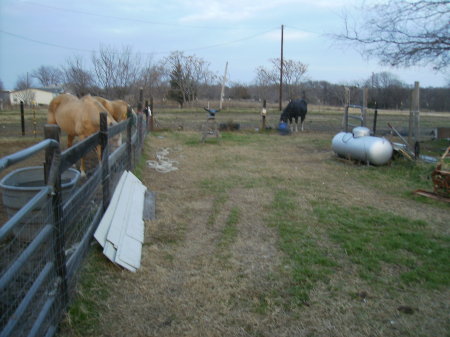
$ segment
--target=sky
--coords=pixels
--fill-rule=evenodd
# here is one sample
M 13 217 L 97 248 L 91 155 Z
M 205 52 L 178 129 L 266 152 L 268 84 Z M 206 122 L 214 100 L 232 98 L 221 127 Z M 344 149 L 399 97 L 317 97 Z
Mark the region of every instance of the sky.
M 251 84 L 255 79 L 258 66 L 270 67 L 270 59 L 279 58 L 281 50 L 281 25 L 284 25 L 284 58 L 302 62 L 308 66 L 307 78 L 311 80 L 322 80 L 339 84 L 348 84 L 370 78 L 371 74 L 387 71 L 411 86 L 418 80 L 422 87 L 444 87 L 450 79 L 450 74 L 436 73 L 431 68 L 415 67 L 406 69 L 380 66 L 376 60 L 368 60 L 360 55 L 356 48 L 337 44 L 329 35 L 343 31 L 343 11 L 350 10 L 362 1 L 340 0 L 92 0 L 67 1 L 63 0 L 0 0 L 0 78 L 6 90 L 13 90 L 19 76 L 26 76 L 41 66 L 64 66 L 70 58 L 81 57 L 86 67 L 90 67 L 92 54 L 103 46 L 121 50 L 127 46 L 144 61 L 156 63 L 174 51 L 182 51 L 187 55 L 194 55 L 209 62 L 211 71 L 219 76 L 223 75 L 226 63 L 228 62 L 228 83 Z

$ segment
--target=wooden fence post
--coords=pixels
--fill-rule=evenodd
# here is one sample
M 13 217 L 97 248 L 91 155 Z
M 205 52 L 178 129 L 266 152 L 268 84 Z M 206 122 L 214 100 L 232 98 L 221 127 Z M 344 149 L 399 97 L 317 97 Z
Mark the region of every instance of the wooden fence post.
M 129 111 L 127 122 L 127 131 L 126 146 L 128 157 L 128 162 L 127 169 L 132 171 L 133 167 L 133 162 L 132 141 L 132 131 L 133 117 L 131 113 L 131 111 Z
M 416 159 L 419 155 L 419 151 L 420 131 L 419 121 L 420 119 L 420 87 L 419 82 L 416 81 L 413 90 L 411 94 L 411 99 L 409 120 L 408 143 L 411 149 L 415 149 Z
M 262 120 L 261 123 L 261 131 L 265 131 L 266 129 L 266 116 L 267 112 L 266 105 L 266 99 L 264 99 L 263 102 L 263 107 L 261 113 Z
M 155 113 L 154 108 L 154 101 L 152 96 L 150 99 L 150 109 L 151 113 L 150 118 L 150 131 L 153 131 L 154 129 L 154 117 Z
M 21 120 L 21 124 L 22 136 L 26 135 L 25 134 L 25 128 L 24 111 L 24 102 L 22 101 L 20 101 L 20 108 Z
M 414 116 L 413 114 L 414 128 L 414 139 L 415 143 L 420 141 L 420 87 L 419 82 L 416 81 L 413 93 L 413 110 Z
M 374 137 L 376 135 L 377 119 L 378 115 L 377 104 L 375 101 L 374 121 L 373 119 L 373 133 Z
M 148 130 L 149 124 L 148 125 L 149 121 L 149 110 L 148 112 L 149 106 L 149 101 L 147 100 L 145 100 L 145 108 L 144 106 L 145 120 L 146 130 Z
M 64 307 L 68 304 L 69 296 L 68 297 L 67 274 L 65 252 L 65 231 L 63 219 L 61 178 L 61 172 L 59 172 L 60 162 L 60 147 L 56 149 L 46 149 L 44 169 L 46 184 L 51 183 L 53 184 L 52 207 L 52 221 L 54 226 L 52 243 L 55 256 L 55 267 L 57 275 L 61 278 L 60 286 L 62 301 L 62 307 Z M 44 130 L 45 138 L 49 138 L 54 139 L 59 142 L 59 127 L 56 125 L 45 125 Z M 56 171 L 57 173 L 55 181 L 49 181 L 50 177 L 49 173 L 51 169 Z M 52 165 L 57 166 L 52 168 Z
M 142 86 L 139 90 L 139 99 L 138 106 L 137 108 L 138 112 L 142 112 L 143 108 L 143 89 Z
M 45 139 L 53 139 L 57 141 L 59 144 L 60 140 L 60 129 L 58 125 L 52 124 L 46 124 L 44 127 L 44 135 Z M 50 150 L 52 149 L 46 149 L 45 152 L 44 173 L 44 183 L 47 184 L 48 182 L 48 177 L 52 160 L 53 155 L 53 151 Z
M 344 118 L 345 128 L 345 132 L 348 132 L 348 116 L 350 101 L 350 89 L 349 87 L 345 87 L 345 103 Z
M 105 112 L 100 112 L 100 136 L 101 158 L 102 179 L 103 209 L 105 213 L 110 201 L 110 185 L 109 162 L 108 140 L 108 136 L 107 113 Z
M 367 124 L 367 109 L 368 91 L 368 87 L 367 89 L 366 87 L 362 89 L 362 117 L 361 126 L 366 126 Z

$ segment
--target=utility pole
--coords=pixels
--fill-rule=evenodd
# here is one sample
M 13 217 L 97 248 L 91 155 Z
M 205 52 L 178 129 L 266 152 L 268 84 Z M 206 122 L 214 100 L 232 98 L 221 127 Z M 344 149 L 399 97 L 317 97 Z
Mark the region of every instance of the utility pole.
M 227 71 L 228 65 L 228 60 L 226 63 L 225 70 L 222 83 L 221 92 L 220 98 L 219 109 L 222 109 L 222 107 L 224 96 L 224 91 L 226 80 Z
M 283 51 L 284 33 L 284 25 L 281 25 L 281 49 L 280 74 L 280 78 L 279 97 L 279 109 L 281 112 L 282 108 L 282 99 L 283 73 Z

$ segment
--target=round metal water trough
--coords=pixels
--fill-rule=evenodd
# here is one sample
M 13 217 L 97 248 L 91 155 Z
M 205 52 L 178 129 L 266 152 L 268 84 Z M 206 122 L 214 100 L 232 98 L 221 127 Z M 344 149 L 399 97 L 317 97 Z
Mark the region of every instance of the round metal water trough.
M 11 217 L 41 190 L 45 186 L 44 181 L 44 170 L 42 166 L 33 166 L 31 167 L 19 168 L 6 175 L 0 182 L 0 188 L 2 192 L 2 200 L 8 216 Z M 70 168 L 63 173 L 61 178 L 62 196 L 63 201 L 67 199 L 78 181 L 80 177 L 80 172 L 72 168 Z M 20 239 L 26 241 L 30 241 L 35 235 L 41 224 L 36 220 L 30 219 L 15 227 L 14 234 Z M 36 205 L 31 214 L 31 218 L 40 213 L 43 205 Z

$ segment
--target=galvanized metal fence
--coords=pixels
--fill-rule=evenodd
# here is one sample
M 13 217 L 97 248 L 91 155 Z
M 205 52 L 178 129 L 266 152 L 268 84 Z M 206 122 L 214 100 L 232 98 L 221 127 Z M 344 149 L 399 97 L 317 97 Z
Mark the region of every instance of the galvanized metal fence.
M 0 171 L 23 161 L 33 155 L 45 152 L 45 163 L 42 169 L 43 181 L 36 194 L 17 211 L 10 210 L 9 218 L 0 228 L 0 336 L 53 336 L 64 313 L 74 296 L 77 277 L 94 232 L 111 198 L 111 194 L 124 170 L 130 170 L 134 168 L 142 150 L 148 122 L 144 115 L 131 116 L 126 120 L 108 129 L 106 122 L 106 114 L 101 114 L 101 130 L 63 152 L 58 141 L 57 126 L 46 126 L 46 139 L 31 147 L 4 158 L 0 159 Z M 65 192 L 67 170 L 100 144 L 102 151 L 102 162 L 88 173 L 88 178 L 78 180 L 70 193 Z M 119 137 L 126 138 L 125 142 L 114 150 L 111 140 Z

